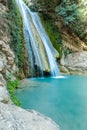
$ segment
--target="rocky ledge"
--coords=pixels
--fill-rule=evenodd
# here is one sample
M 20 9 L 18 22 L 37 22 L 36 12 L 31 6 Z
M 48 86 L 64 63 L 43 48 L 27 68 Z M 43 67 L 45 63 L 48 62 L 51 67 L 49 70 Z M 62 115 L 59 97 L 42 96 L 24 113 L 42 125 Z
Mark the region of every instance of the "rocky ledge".
M 6 83 L 2 75 L 0 73 L 0 130 L 59 130 L 59 126 L 49 118 L 33 110 L 25 110 L 21 108 L 14 105 L 11 100 L 9 96 L 9 94 L 6 88 Z
M 59 126 L 54 123 L 50 118 L 48 118 L 33 110 L 26 111 L 20 108 L 13 105 L 5 105 L 7 104 L 0 103 L 0 129 L 5 130 L 59 130 Z
M 87 51 L 79 51 L 81 52 L 76 52 L 69 54 L 65 57 L 62 57 L 61 62 L 61 67 L 60 67 L 62 72 L 64 72 L 70 74 L 85 75 L 87 75 Z

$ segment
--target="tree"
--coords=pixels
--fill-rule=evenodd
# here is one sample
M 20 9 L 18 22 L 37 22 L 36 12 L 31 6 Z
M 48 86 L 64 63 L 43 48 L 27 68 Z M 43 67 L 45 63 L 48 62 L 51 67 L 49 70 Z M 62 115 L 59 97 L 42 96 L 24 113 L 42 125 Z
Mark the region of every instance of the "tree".
M 34 6 L 38 9 L 42 10 L 43 12 L 44 10 L 51 11 L 55 11 L 55 7 L 62 1 L 60 0 L 33 0 Z
M 61 4 L 58 6 L 57 6 L 56 10 L 57 14 L 63 17 L 64 21 L 64 22 L 67 26 L 69 23 L 73 23 L 78 17 L 79 13 L 78 10 L 78 5 L 73 1 L 75 0 L 63 0 Z

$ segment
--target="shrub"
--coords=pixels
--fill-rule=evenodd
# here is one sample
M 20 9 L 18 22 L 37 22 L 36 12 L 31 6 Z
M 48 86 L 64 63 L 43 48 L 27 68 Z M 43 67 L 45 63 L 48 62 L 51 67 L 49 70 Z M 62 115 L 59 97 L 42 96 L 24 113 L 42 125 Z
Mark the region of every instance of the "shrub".
M 23 61 L 22 63 L 23 59 L 23 55 L 22 51 L 23 45 L 25 41 L 24 42 L 23 29 L 23 25 L 22 20 L 19 9 L 18 8 L 16 4 L 15 0 L 9 0 L 7 1 L 9 9 L 9 14 L 8 12 L 7 18 L 11 21 L 9 23 L 10 31 L 9 29 L 11 36 L 11 40 L 10 45 L 13 49 L 15 53 L 16 57 L 15 56 L 15 61 L 19 68 L 19 70 L 21 70 L 23 65 Z
M 20 106 L 21 105 L 20 101 L 16 98 L 15 94 L 15 90 L 16 90 L 19 84 L 19 80 L 17 79 L 13 80 L 9 79 L 11 80 L 8 80 L 7 84 L 7 88 L 9 92 L 10 96 L 12 100 L 15 105 Z
M 58 14 L 59 15 L 63 17 L 64 19 L 64 20 L 65 25 L 69 25 L 68 24 L 73 22 L 78 18 L 79 14 L 78 10 L 78 6 L 73 0 L 70 2 L 66 0 L 63 0 L 60 5 L 56 7 L 56 11 Z

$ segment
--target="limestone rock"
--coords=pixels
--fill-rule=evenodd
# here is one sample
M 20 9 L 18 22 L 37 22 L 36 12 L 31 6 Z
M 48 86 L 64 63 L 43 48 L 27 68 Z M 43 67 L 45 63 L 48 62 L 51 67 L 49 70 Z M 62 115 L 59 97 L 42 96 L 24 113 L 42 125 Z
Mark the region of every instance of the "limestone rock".
M 7 59 L 8 61 L 8 65 L 13 65 L 14 63 L 14 59 L 12 57 L 8 57 Z
M 0 81 L 0 102 L 9 103 L 11 101 L 7 90 L 4 84 Z
M 9 36 L 3 36 L 2 40 L 7 44 L 9 43 L 11 39 L 10 38 Z
M 3 77 L 1 73 L 0 74 L 0 82 L 1 82 L 6 85 L 6 82 Z
M 59 66 L 61 72 L 64 73 L 69 74 L 69 70 L 64 66 Z
M 1 3 L 0 3 L 0 15 L 2 15 L 7 9 L 4 5 L 3 7 Z M 2 0 L 0 0 L 0 2 L 2 2 Z
M 2 40 L 0 40 L 0 73 L 1 71 L 3 75 L 4 73 L 5 78 L 6 77 L 8 73 L 7 72 L 14 74 L 18 72 L 18 67 L 15 65 L 14 60 L 15 56 L 9 45 L 8 43 L 7 45 L 7 42 L 9 38 L 8 38 L 6 42 Z
M 1 103 L 0 104 L 0 129 L 7 130 L 59 130 L 59 126 L 51 120 L 51 119 L 44 116 L 39 113 L 38 113 L 35 111 L 26 111 L 20 108 L 13 105 L 9 105 Z
M 76 73 L 76 70 L 78 74 L 84 73 L 82 74 L 87 74 L 87 51 L 80 51 L 82 52 L 77 52 L 69 54 L 64 58 L 65 57 L 62 57 L 61 62 L 62 65 L 68 68 L 69 71 L 72 71 L 73 74 L 74 70 Z
M 82 68 L 87 69 L 87 51 L 84 51 L 80 52 L 72 53 L 66 56 L 65 61 L 65 65 L 67 66 L 74 67 L 72 68 L 77 67 L 78 67 Z
M 9 46 L 9 45 L 4 42 L 3 41 L 2 50 L 6 55 L 7 56 L 15 58 L 15 57 Z
M 12 67 L 12 72 L 15 73 L 19 72 L 19 69 L 18 68 L 14 63 Z
M 0 52 L 0 71 L 2 71 L 6 65 L 7 60 L 6 59 L 6 58 L 4 54 Z
M 4 64 L 2 60 L 0 58 L 0 71 L 4 70 L 3 69 Z
M 2 48 L 2 44 L 3 44 L 0 40 L 0 51 Z

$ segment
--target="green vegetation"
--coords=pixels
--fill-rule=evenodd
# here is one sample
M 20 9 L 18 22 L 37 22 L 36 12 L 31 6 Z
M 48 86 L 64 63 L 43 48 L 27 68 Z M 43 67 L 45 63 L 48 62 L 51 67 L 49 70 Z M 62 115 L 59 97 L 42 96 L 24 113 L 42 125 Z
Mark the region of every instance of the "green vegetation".
M 80 38 L 81 39 L 83 40 L 85 36 L 84 29 L 84 24 L 83 24 L 78 21 L 77 23 L 73 25 L 73 29 L 74 31 Z
M 18 66 L 18 67 L 21 73 L 23 65 L 23 55 L 22 51 L 23 45 L 25 41 L 24 40 L 23 29 L 23 25 L 21 16 L 18 8 L 15 2 L 15 0 L 7 0 L 7 3 L 9 8 L 9 12 L 7 16 L 7 18 L 11 21 L 9 23 L 10 31 L 9 29 L 11 36 L 11 41 L 10 45 L 13 49 L 15 53 L 16 56 L 15 61 Z
M 32 1 L 34 4 L 34 8 L 37 8 L 35 9 L 41 8 L 43 10 L 54 10 L 54 9 L 59 2 L 59 0 L 32 0 Z
M 58 28 L 55 27 L 52 20 L 48 20 L 50 19 L 48 17 L 44 17 L 44 15 L 40 14 L 41 20 L 46 32 L 47 32 L 48 35 L 54 47 L 59 53 L 59 54 L 61 58 L 62 52 L 62 39 L 60 34 Z
M 69 25 L 67 24 L 75 22 L 75 19 L 76 21 L 79 15 L 78 8 L 78 6 L 73 0 L 69 2 L 70 1 L 64 0 L 63 0 L 60 5 L 56 7 L 56 11 L 58 14 L 59 15 L 63 17 L 64 19 L 64 21 L 65 25 Z
M 7 88 L 9 92 L 11 99 L 15 105 L 20 106 L 21 104 L 19 100 L 15 97 L 15 91 L 17 88 L 19 84 L 19 80 L 17 79 L 13 80 L 9 79 L 11 80 L 8 80 L 7 84 Z
M 81 22 L 80 17 L 82 14 L 80 14 L 79 10 L 79 6 L 76 2 L 75 0 L 67 1 L 68 0 L 63 0 L 60 5 L 56 7 L 56 11 L 58 15 L 62 16 L 64 20 L 64 24 L 67 25 L 71 24 L 72 27 L 74 32 L 78 35 L 80 39 L 83 39 L 85 36 L 84 30 L 84 26 Z M 78 1 L 79 3 L 79 0 Z

